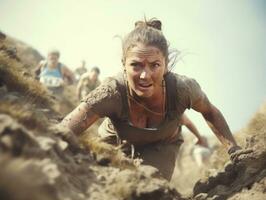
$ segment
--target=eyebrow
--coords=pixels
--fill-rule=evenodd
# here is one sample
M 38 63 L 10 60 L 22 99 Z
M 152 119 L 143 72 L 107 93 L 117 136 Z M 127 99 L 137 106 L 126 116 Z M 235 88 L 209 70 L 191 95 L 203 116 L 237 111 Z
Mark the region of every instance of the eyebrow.
M 131 60 L 131 62 L 135 62 L 140 63 L 143 61 L 137 60 L 133 60 L 135 59 Z M 156 60 L 154 61 L 148 63 L 151 63 L 162 62 L 160 60 Z

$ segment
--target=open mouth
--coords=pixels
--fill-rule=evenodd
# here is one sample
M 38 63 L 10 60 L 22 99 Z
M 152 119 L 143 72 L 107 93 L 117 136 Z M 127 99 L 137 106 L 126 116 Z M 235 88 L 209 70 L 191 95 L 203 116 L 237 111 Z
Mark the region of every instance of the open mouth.
M 152 84 L 150 83 L 139 83 L 139 85 L 138 83 L 139 87 L 144 88 L 148 88 L 152 86 Z

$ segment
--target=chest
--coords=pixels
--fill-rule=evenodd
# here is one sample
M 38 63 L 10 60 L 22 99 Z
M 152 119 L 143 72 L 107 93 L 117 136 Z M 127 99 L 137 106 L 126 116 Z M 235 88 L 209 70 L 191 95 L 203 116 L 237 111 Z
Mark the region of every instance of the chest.
M 135 126 L 139 128 L 151 128 L 158 127 L 159 124 L 163 121 L 165 117 L 164 113 L 165 109 L 164 102 L 160 101 L 155 105 L 153 106 L 149 106 L 149 107 L 139 103 L 134 102 L 133 103 L 131 99 L 130 103 L 129 114 L 130 118 L 130 122 Z

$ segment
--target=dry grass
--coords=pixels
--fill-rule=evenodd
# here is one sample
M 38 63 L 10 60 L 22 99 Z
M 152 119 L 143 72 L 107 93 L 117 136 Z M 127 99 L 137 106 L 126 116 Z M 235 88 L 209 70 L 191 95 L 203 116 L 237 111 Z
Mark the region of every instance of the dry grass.
M 6 37 L 3 41 L 2 39 L 2 44 L 6 46 L 7 48 L 16 50 L 16 54 L 23 64 L 23 68 L 28 70 L 31 71 L 32 71 L 37 64 L 42 60 L 45 58 L 36 50 L 29 45 L 19 40 L 12 37 L 6 35 Z M 1 45 L 1 41 L 0 39 L 0 43 Z
M 30 105 L 23 104 L 23 102 L 19 104 L 19 103 L 14 104 L 10 102 L 6 101 L 1 101 L 0 108 L 0 113 L 3 113 L 9 115 L 15 119 L 26 127 L 31 130 L 34 129 L 43 130 L 47 130 L 48 124 L 47 118 L 41 113 L 36 111 L 36 108 L 32 107 L 30 107 Z
M 10 56 L 2 49 L 0 49 L 0 86 L 5 86 L 7 89 L 5 96 L 1 101 L 0 108 L 0 113 L 4 113 L 9 115 L 16 119 L 25 126 L 30 129 L 40 129 L 45 130 L 47 124 L 47 120 L 42 112 L 38 112 L 37 108 L 47 108 L 54 112 L 53 106 L 53 102 L 51 98 L 48 94 L 46 89 L 37 81 L 32 78 L 32 76 L 25 71 L 24 65 L 17 60 Z M 15 96 L 15 101 L 10 100 L 11 96 Z M 15 92 L 14 95 L 9 92 Z
M 253 117 L 252 117 L 247 126 L 243 131 L 245 134 L 250 136 L 258 134 L 262 135 L 266 135 L 266 102 L 264 102 L 264 103 L 258 110 Z
M 10 61 L 8 62 L 2 57 L 0 52 L 0 85 L 4 85 L 7 87 L 8 91 L 15 91 L 19 93 L 25 97 L 30 102 L 34 104 L 37 104 L 43 107 L 51 106 L 52 102 L 50 97 L 45 88 L 36 80 L 30 77 L 24 76 L 20 70 L 19 69 L 19 63 L 14 62 Z
M 46 107 L 51 105 L 51 99 L 48 94 L 47 90 L 36 80 L 33 77 L 31 69 L 32 69 L 36 66 L 30 66 L 24 62 L 20 62 L 21 58 L 16 54 L 22 53 L 21 48 L 20 42 L 8 37 L 4 40 L 0 40 L 0 86 L 5 85 L 9 91 L 14 91 L 18 92 L 22 95 L 27 98 L 30 103 L 35 103 L 41 106 Z M 24 49 L 27 47 L 24 45 Z
M 135 168 L 134 161 L 133 159 L 128 159 L 122 151 L 121 146 L 114 146 L 103 141 L 98 137 L 90 133 L 86 133 L 81 137 L 81 141 L 84 147 L 88 149 L 95 154 L 106 159 L 110 160 L 112 166 L 118 167 L 121 169 L 131 168 Z

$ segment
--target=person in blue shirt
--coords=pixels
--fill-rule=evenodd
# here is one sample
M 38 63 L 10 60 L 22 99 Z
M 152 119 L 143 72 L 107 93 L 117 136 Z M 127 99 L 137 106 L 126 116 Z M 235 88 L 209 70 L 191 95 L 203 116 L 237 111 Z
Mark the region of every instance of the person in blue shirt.
M 38 65 L 35 72 L 38 77 L 39 81 L 45 86 L 54 94 L 60 94 L 63 92 L 64 86 L 66 83 L 70 84 L 74 82 L 74 76 L 72 72 L 64 65 L 60 62 L 59 61 L 60 53 L 57 49 L 53 49 L 48 52 L 47 60 L 42 60 Z

